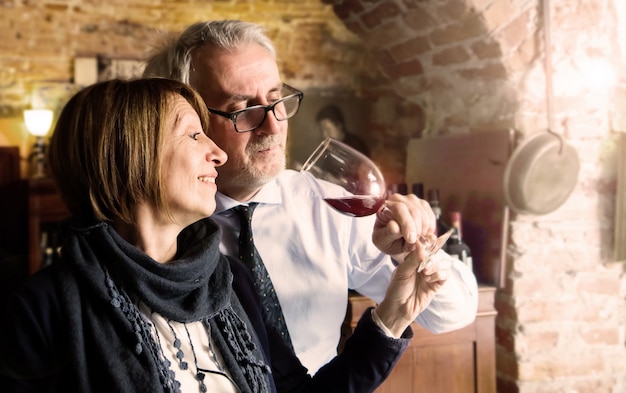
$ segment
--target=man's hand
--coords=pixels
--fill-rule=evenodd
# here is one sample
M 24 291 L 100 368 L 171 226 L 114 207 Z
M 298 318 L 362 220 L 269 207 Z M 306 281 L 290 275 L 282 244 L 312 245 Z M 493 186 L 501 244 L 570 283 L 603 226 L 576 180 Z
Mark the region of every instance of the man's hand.
M 427 201 L 417 198 L 414 194 L 408 195 L 394 194 L 385 202 L 385 207 L 378 212 L 372 236 L 373 243 L 383 252 L 390 255 L 397 261 L 403 261 L 408 253 L 417 250 L 419 236 L 433 238 L 436 227 L 436 217 Z

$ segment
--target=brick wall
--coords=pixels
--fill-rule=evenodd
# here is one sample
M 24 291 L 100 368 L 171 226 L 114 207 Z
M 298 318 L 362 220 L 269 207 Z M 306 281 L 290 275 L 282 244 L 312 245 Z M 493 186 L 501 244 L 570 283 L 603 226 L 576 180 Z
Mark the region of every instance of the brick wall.
M 284 80 L 307 91 L 321 90 L 345 97 L 359 97 L 366 103 L 362 109 L 367 126 L 362 130 L 389 183 L 403 181 L 407 139 L 488 128 L 515 128 L 522 137 L 547 128 L 542 11 L 540 0 L 283 0 L 243 1 L 57 0 L 30 1 L 0 1 L 0 145 L 16 139 L 26 155 L 31 144 L 21 124 L 21 110 L 29 103 L 32 86 L 43 81 L 72 82 L 74 56 L 142 57 L 156 29 L 178 31 L 196 20 L 212 18 L 238 18 L 264 24 L 277 45 Z M 583 73 L 590 59 L 602 58 L 621 64 L 615 7 L 621 0 L 552 0 L 550 17 L 554 68 L 554 131 L 567 135 L 568 141 L 580 151 L 581 170 L 574 194 L 559 210 L 545 216 L 515 216 L 511 219 L 506 288 L 498 291 L 497 356 L 499 391 L 528 393 L 559 392 L 625 392 L 626 351 L 624 347 L 624 281 L 622 264 L 612 261 L 618 139 L 611 118 L 613 90 L 602 89 Z
M 332 8 L 317 0 L 283 1 L 222 1 L 216 2 L 176 1 L 162 1 L 155 4 L 151 1 L 87 1 L 83 0 L 43 1 L 33 2 L 9 1 L 0 2 L 0 30 L 2 38 L 0 47 L 0 144 L 18 144 L 25 157 L 33 142 L 22 127 L 21 110 L 30 104 L 31 91 L 42 81 L 73 82 L 73 59 L 78 56 L 100 56 L 116 58 L 142 58 L 155 40 L 157 30 L 180 31 L 190 24 L 199 20 L 229 18 L 240 19 L 263 24 L 277 46 L 283 79 L 304 90 L 322 91 L 328 95 L 361 98 L 366 104 L 360 110 L 360 115 L 366 118 L 371 111 L 369 99 L 386 113 L 365 130 L 366 135 L 382 135 L 394 122 L 394 128 L 408 127 L 413 136 L 419 136 L 414 113 L 420 109 L 402 99 L 391 89 L 356 35 L 350 32 L 333 13 Z M 385 174 L 393 183 L 402 180 L 404 169 L 404 152 L 390 160 L 383 159 L 386 145 L 398 150 L 406 143 L 394 140 L 383 143 L 379 137 L 369 143 L 376 157 L 380 157 Z
M 545 216 L 518 215 L 512 218 L 507 253 L 507 284 L 497 294 L 497 356 L 499 392 L 624 392 L 624 280 L 622 263 L 612 262 L 617 138 L 611 127 L 611 99 L 616 93 L 615 85 L 607 87 L 591 80 L 603 71 L 584 72 L 597 59 L 623 65 L 617 40 L 616 1 L 552 0 L 546 25 L 541 1 L 486 1 L 362 1 L 328 1 L 349 29 L 362 38 L 366 47 L 396 91 L 424 111 L 424 136 L 494 128 L 512 128 L 519 131 L 521 138 L 548 128 L 544 33 L 549 30 L 553 76 L 553 129 L 579 150 L 582 168 L 573 195 L 561 208 Z

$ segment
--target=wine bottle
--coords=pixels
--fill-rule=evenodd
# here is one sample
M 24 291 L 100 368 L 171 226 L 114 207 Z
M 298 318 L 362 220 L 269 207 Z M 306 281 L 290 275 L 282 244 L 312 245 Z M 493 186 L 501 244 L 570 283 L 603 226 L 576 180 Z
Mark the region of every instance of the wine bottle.
M 44 267 L 49 265 L 53 263 L 55 258 L 55 250 L 51 247 L 46 247 L 44 251 L 44 256 L 42 260 L 41 266 Z
M 389 189 L 390 193 L 396 193 L 404 195 L 406 195 L 408 191 L 406 183 L 394 183 L 389 186 Z
M 462 222 L 461 213 L 457 211 L 449 212 L 451 226 L 453 231 L 445 246 L 445 250 L 448 254 L 457 258 L 467 265 L 471 270 L 473 263 L 471 249 L 462 239 Z
M 427 193 L 428 201 L 435 215 L 436 219 L 436 235 L 441 235 L 451 228 L 449 226 L 443 219 L 442 214 L 442 210 L 440 206 L 439 197 L 439 191 L 436 187 L 432 189 L 429 189 Z
M 424 199 L 424 190 L 423 183 L 413 183 L 412 186 L 412 193 L 421 199 Z

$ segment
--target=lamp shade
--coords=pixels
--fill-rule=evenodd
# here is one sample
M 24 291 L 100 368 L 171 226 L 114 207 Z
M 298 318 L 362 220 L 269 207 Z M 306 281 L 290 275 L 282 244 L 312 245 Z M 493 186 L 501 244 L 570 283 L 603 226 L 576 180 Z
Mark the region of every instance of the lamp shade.
M 32 109 L 28 110 L 24 110 L 23 114 L 26 127 L 30 134 L 41 137 L 45 136 L 48 132 L 52 124 L 53 116 L 53 111 L 49 109 Z

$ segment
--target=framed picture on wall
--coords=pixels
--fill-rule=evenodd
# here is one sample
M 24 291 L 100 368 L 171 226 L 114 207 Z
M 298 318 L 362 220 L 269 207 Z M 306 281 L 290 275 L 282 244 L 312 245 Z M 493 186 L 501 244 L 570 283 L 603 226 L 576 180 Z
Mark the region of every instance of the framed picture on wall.
M 97 65 L 98 69 L 98 81 L 104 81 L 117 78 L 122 79 L 132 79 L 141 77 L 145 66 L 143 60 L 133 59 L 108 58 L 99 56 Z
M 349 132 L 358 133 L 365 125 L 368 110 L 365 101 L 339 92 L 305 91 L 304 98 L 297 114 L 289 120 L 289 125 L 287 153 L 287 168 L 299 169 L 320 142 L 324 139 L 318 119 L 318 115 L 332 107 L 339 111 L 345 123 L 346 128 Z
M 144 61 L 139 59 L 119 58 L 113 58 L 102 56 L 94 56 L 92 57 L 77 57 L 74 61 L 74 84 L 81 86 L 86 86 L 98 82 L 117 78 L 122 79 L 129 79 L 141 77 L 145 66 Z

